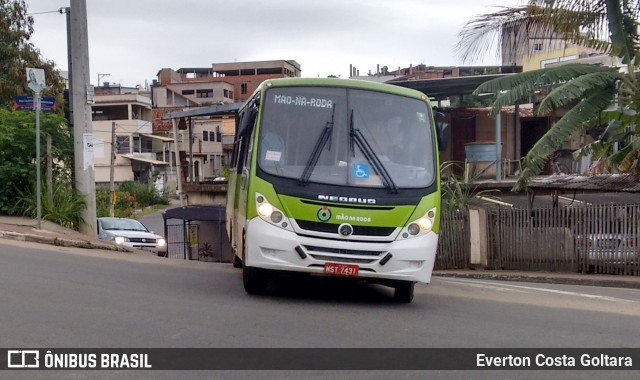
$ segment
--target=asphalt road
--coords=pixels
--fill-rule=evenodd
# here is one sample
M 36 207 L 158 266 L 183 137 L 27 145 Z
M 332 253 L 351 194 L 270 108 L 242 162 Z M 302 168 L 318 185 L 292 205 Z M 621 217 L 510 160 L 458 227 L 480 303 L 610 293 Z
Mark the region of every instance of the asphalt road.
M 151 255 L 76 249 L 0 240 L 0 335 L 3 347 L 334 347 L 530 347 L 640 347 L 640 290 L 443 278 L 434 278 L 432 285 L 417 285 L 413 304 L 395 304 L 392 299 L 392 290 L 381 286 L 347 283 L 333 279 L 282 277 L 273 282 L 268 295 L 257 297 L 246 295 L 242 287 L 241 272 L 228 264 L 185 261 L 155 257 Z M 425 378 L 424 373 L 398 371 L 390 373 L 358 371 L 349 374 L 331 371 L 293 373 L 276 371 L 259 374 L 252 372 L 219 372 L 212 378 L 381 378 Z M 508 378 L 538 378 L 542 376 L 556 378 L 630 378 L 626 372 L 546 372 L 508 372 Z M 147 373 L 122 371 L 99 374 L 111 378 L 174 378 L 178 373 Z M 495 371 L 451 373 L 429 372 L 429 378 L 495 378 Z M 73 378 L 94 378 L 95 372 L 75 372 Z M 206 373 L 188 372 L 184 377 L 212 377 Z M 50 378 L 51 372 L 38 372 L 42 377 L 31 374 L 25 378 Z
M 153 213 L 142 216 L 138 220 L 150 230 L 159 235 L 164 236 L 164 220 L 162 216 L 163 211 L 159 211 Z M 172 222 L 175 223 L 175 221 Z

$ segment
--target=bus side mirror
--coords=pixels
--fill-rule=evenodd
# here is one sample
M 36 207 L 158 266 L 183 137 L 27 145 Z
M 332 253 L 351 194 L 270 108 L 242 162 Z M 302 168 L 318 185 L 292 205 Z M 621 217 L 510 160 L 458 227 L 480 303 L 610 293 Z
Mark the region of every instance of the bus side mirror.
M 438 151 L 443 151 L 447 150 L 450 134 L 450 125 L 445 120 L 445 114 L 440 112 L 435 112 L 436 126 L 436 132 L 438 147 Z
M 436 130 L 438 146 L 438 151 L 443 151 L 447 150 L 449 140 L 450 132 L 449 124 L 445 122 L 438 122 L 436 125 Z

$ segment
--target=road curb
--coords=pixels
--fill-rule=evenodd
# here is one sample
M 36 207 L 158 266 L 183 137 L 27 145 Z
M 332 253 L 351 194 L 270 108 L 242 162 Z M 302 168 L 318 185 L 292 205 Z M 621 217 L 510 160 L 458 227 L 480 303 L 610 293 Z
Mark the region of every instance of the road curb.
M 448 277 L 478 279 L 502 281 L 525 282 L 574 285 L 627 288 L 640 289 L 640 282 L 637 278 L 626 280 L 623 278 L 618 279 L 614 278 L 603 278 L 598 275 L 591 275 L 563 276 L 557 273 L 550 274 L 537 272 L 533 273 L 500 273 L 490 272 L 484 273 L 480 271 L 478 272 L 434 272 L 432 276 L 441 277 Z
M 19 241 L 35 242 L 36 243 L 67 247 L 71 247 L 87 249 L 99 249 L 123 252 L 134 252 L 123 247 L 119 247 L 108 244 L 93 243 L 79 240 L 65 239 L 57 237 L 45 237 L 37 235 L 4 231 L 0 231 L 0 238 Z

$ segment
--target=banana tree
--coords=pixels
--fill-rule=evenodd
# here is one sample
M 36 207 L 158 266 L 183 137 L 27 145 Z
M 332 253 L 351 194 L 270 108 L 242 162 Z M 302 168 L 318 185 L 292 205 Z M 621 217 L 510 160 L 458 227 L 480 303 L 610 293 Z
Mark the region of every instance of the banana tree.
M 581 64 L 569 64 L 530 71 L 486 82 L 477 88 L 475 93 L 496 93 L 492 112 L 497 113 L 502 106 L 527 101 L 534 92 L 544 94 L 535 111 L 538 116 L 547 115 L 557 109 L 563 109 L 567 111 L 527 154 L 523 161 L 523 169 L 514 190 L 525 189 L 531 179 L 542 171 L 550 155 L 556 150 L 575 132 L 585 133 L 605 125 L 606 129 L 595 142 L 584 147 L 575 154 L 579 155 L 591 153 L 600 163 L 599 169 L 640 173 L 640 165 L 635 164 L 640 157 L 640 116 L 637 112 L 640 101 L 640 89 L 635 73 L 639 60 L 638 16 L 640 12 L 640 0 L 596 0 L 590 1 L 572 0 L 531 0 L 526 7 L 506 8 L 494 13 L 480 16 L 468 23 L 460 34 L 459 50 L 467 61 L 477 56 L 492 36 L 498 39 L 501 46 L 505 31 L 517 31 L 526 38 L 510 38 L 520 44 L 532 38 L 545 38 L 552 35 L 559 36 L 565 41 L 597 50 L 618 58 L 623 65 L 622 69 Z

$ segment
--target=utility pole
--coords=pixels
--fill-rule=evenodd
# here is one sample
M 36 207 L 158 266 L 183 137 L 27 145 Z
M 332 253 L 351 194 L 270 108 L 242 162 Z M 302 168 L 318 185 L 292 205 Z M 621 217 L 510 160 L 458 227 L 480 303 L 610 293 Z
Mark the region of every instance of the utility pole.
M 178 194 L 180 202 L 180 206 L 183 207 L 184 205 L 182 189 L 181 172 L 181 165 L 179 152 L 178 141 L 178 131 L 177 124 L 174 117 L 172 118 L 172 122 L 174 138 L 174 154 L 176 162 L 176 172 L 177 180 Z
M 74 164 L 75 181 L 76 189 L 85 202 L 86 208 L 81 214 L 80 231 L 89 235 L 97 234 L 96 221 L 95 175 L 93 152 L 92 104 L 94 100 L 93 88 L 90 84 L 90 78 L 88 47 L 88 36 L 86 0 L 70 0 L 69 18 L 70 46 L 70 59 L 69 63 L 70 81 L 70 91 L 73 95 Z
M 115 217 L 115 206 L 116 200 L 115 195 L 114 172 L 114 167 L 117 148 L 116 145 L 116 132 L 115 134 L 116 123 L 112 122 L 111 150 L 110 165 L 110 203 L 109 212 L 111 217 Z

